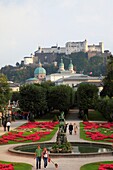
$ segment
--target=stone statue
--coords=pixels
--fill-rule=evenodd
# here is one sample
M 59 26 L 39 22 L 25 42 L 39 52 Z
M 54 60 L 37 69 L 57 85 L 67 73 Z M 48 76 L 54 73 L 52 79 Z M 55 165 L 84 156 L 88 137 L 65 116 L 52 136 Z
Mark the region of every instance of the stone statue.
M 65 112 L 61 112 L 61 115 L 59 117 L 59 131 L 63 133 L 64 133 L 65 122 L 64 113 Z

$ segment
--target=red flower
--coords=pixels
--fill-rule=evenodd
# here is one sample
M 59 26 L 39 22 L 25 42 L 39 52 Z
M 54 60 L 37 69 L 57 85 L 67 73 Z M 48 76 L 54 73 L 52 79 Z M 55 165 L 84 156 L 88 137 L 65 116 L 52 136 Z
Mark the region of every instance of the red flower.
M 8 143 L 8 141 L 22 142 L 30 140 L 31 141 L 37 141 L 41 139 L 42 137 L 47 135 L 51 133 L 50 129 L 52 129 L 59 123 L 57 122 L 30 122 L 26 123 L 27 124 L 21 126 L 18 128 L 16 129 L 20 131 L 21 130 L 25 129 L 29 130 L 30 128 L 32 131 L 32 128 L 43 128 L 43 130 L 43 131 L 34 132 L 34 133 L 28 135 L 24 135 L 24 132 L 15 132 L 11 131 L 13 132 L 8 132 L 8 134 L 3 135 L 0 139 L 0 144 L 4 144 Z M 45 128 L 46 131 L 44 131 Z
M 98 170 L 113 170 L 113 164 L 102 164 L 100 165 Z

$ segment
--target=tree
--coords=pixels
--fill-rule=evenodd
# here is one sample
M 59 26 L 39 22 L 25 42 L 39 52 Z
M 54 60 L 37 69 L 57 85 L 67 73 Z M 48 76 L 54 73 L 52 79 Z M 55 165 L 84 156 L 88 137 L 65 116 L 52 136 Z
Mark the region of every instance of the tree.
M 54 86 L 50 88 L 48 96 L 48 107 L 50 108 L 57 109 L 61 111 L 68 111 L 68 110 L 73 103 L 72 104 L 74 96 L 73 93 L 74 93 L 72 88 L 68 86 L 64 85 L 59 85 L 61 86 Z
M 102 114 L 104 118 L 111 122 L 112 120 L 113 122 L 113 99 L 108 97 L 103 97 L 105 98 L 100 98 L 97 103 L 97 107 L 96 107 L 98 111 Z
M 40 112 L 40 115 L 45 109 L 46 111 L 47 106 L 46 97 L 46 93 L 44 89 L 44 87 L 43 89 L 40 85 L 32 84 L 30 85 L 24 85 L 20 87 L 20 99 L 19 104 L 20 108 L 24 111 L 30 112 L 37 116 L 38 116 Z
M 77 99 L 79 110 L 83 110 L 84 114 L 85 117 L 88 118 L 88 109 L 93 108 L 94 108 L 96 102 L 98 98 L 98 89 L 95 85 L 91 84 L 81 83 L 78 88 L 77 91 Z
M 110 98 L 113 97 L 113 56 L 109 56 L 108 60 L 107 69 L 107 74 L 105 78 L 103 80 L 103 85 L 104 83 L 103 89 L 100 95 L 103 96 L 109 96 Z
M 20 92 L 16 91 L 17 92 L 12 92 L 11 101 L 11 102 L 16 101 L 16 102 L 20 100 Z
M 3 114 L 3 110 L 6 109 L 7 106 L 11 96 L 10 88 L 9 87 L 6 76 L 2 74 L 0 74 L 0 110 Z

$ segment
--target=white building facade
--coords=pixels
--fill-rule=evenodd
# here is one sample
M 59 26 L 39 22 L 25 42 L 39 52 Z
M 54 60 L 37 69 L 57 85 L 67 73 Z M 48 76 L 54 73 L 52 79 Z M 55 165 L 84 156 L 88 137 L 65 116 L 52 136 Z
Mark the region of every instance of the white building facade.
M 88 45 L 88 41 L 86 40 L 82 41 L 74 42 L 67 42 L 65 45 L 65 47 L 59 47 L 56 45 L 57 46 L 53 46 L 50 48 L 43 48 L 39 47 L 37 51 L 37 53 L 60 53 L 58 54 L 63 53 L 67 55 L 68 55 L 72 53 L 81 52 L 81 51 L 84 52 L 90 52 L 88 51 L 93 52 L 91 51 L 96 52 L 104 53 L 104 44 L 103 42 L 99 42 L 99 44 L 98 45 L 92 44 L 94 45 Z

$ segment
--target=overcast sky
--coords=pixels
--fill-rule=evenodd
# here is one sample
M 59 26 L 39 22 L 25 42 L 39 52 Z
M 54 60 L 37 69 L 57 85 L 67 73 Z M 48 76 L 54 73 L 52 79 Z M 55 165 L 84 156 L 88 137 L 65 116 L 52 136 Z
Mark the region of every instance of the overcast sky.
M 37 50 L 38 46 L 45 47 L 50 47 L 57 44 L 60 46 L 65 46 L 66 41 L 82 41 L 86 39 L 88 40 L 88 44 L 97 44 L 101 41 L 105 42 L 104 43 L 105 49 L 109 49 L 113 53 L 113 0 L 0 0 L 0 67 L 7 65 L 15 65 L 16 62 L 20 62 L 26 56 L 30 56 L 30 54 Z

